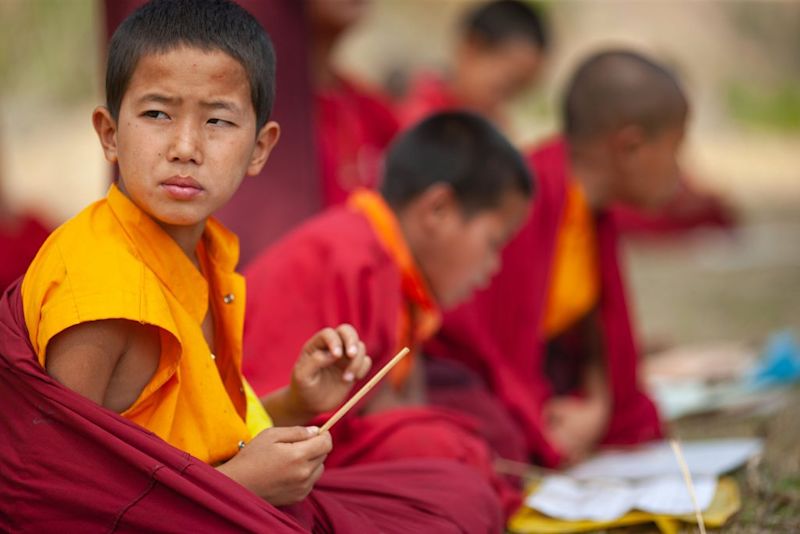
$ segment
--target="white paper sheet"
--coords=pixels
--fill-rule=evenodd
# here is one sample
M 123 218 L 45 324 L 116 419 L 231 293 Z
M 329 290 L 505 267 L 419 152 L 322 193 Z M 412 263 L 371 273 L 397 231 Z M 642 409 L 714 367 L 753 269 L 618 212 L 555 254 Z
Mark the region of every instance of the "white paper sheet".
M 528 506 L 552 517 L 568 520 L 612 521 L 633 510 L 669 515 L 690 514 L 695 510 L 676 458 L 668 442 L 662 441 L 624 450 L 603 453 L 569 470 L 562 476 L 546 477 L 535 493 L 531 494 L 525 502 Z M 735 469 L 762 451 L 763 443 L 758 439 L 723 439 L 681 443 L 681 448 L 691 473 L 699 507 L 703 511 L 709 506 L 716 490 L 718 476 Z
M 582 480 L 605 479 L 637 480 L 669 475 L 680 475 L 679 467 L 669 443 L 665 441 L 660 441 L 625 450 L 602 453 L 587 461 L 580 464 L 566 472 L 568 476 Z M 688 442 L 682 443 L 681 447 L 689 469 L 693 477 L 709 476 L 716 477 L 742 465 L 749 459 L 763 451 L 763 442 L 759 439 L 721 439 Z
M 616 520 L 632 510 L 639 510 L 652 513 L 671 515 L 691 514 L 695 510 L 683 478 L 679 475 L 632 481 L 579 481 L 568 477 L 554 476 L 545 478 L 538 490 L 525 501 L 528 506 L 552 517 L 565 520 L 576 521 L 580 520 L 609 521 Z M 704 511 L 710 505 L 717 487 L 716 477 L 703 476 L 693 481 L 699 508 Z

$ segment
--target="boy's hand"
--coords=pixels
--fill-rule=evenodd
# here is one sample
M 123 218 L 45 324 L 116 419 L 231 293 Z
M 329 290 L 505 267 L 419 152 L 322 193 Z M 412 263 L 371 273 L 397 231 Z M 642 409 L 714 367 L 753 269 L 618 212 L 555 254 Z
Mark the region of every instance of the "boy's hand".
M 305 413 L 312 416 L 334 409 L 344 401 L 356 380 L 363 378 L 370 371 L 372 361 L 366 354 L 365 344 L 360 340 L 356 331 L 351 325 L 343 324 L 334 329 L 328 328 L 321 330 L 306 343 L 294 368 L 289 394 L 293 406 L 297 413 Z
M 222 472 L 272 504 L 277 506 L 292 504 L 300 501 L 306 497 L 324 471 L 323 463 L 332 446 L 330 432 L 320 434 L 316 427 L 275 427 L 263 431 L 252 440 L 233 458 L 217 468 Z
M 567 462 L 571 464 L 582 460 L 592 452 L 602 437 L 607 427 L 610 409 L 603 400 L 590 398 L 584 399 L 573 397 L 555 397 L 546 403 L 544 410 L 544 415 L 548 425 L 547 436 L 560 452 L 565 455 Z

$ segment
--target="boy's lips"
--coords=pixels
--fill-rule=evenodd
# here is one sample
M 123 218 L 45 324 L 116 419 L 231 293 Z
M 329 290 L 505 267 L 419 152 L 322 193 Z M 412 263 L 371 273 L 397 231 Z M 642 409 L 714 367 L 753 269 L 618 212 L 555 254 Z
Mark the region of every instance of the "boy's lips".
M 204 192 L 204 188 L 195 179 L 190 176 L 173 176 L 160 184 L 167 192 L 171 196 L 177 200 L 188 200 L 194 198 Z

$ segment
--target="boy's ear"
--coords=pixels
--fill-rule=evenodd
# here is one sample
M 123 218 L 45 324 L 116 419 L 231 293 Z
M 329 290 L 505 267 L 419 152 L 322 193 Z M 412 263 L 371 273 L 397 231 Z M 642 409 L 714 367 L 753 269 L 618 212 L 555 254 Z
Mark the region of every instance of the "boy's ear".
M 281 131 L 278 123 L 274 121 L 268 121 L 257 134 L 255 147 L 253 152 L 252 157 L 247 169 L 247 175 L 252 176 L 258 175 L 267 161 L 273 149 L 279 140 Z
M 117 142 L 116 138 L 117 128 L 117 124 L 111 115 L 110 111 L 104 106 L 98 106 L 94 111 L 92 115 L 92 122 L 103 150 L 105 158 L 108 162 L 113 164 L 117 163 Z
M 454 213 L 459 213 L 459 204 L 452 187 L 447 183 L 436 183 L 425 190 L 418 198 L 415 203 L 417 207 L 417 213 L 424 227 L 429 231 L 434 232 Z
M 642 126 L 635 124 L 628 124 L 620 128 L 614 132 L 611 140 L 615 153 L 622 156 L 628 155 L 633 153 L 641 147 L 647 140 L 647 135 Z

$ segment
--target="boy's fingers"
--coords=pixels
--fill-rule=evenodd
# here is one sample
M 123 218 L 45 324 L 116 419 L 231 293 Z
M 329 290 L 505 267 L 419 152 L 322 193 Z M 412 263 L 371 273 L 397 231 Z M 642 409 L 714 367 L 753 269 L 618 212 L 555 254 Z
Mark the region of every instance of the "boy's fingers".
M 341 324 L 336 329 L 344 344 L 345 352 L 351 358 L 356 356 L 358 352 L 359 337 L 354 327 L 349 324 Z
M 324 464 L 320 462 L 312 472 L 309 478 L 309 481 L 312 486 L 317 482 L 322 475 L 324 471 Z
M 293 427 L 274 427 L 263 432 L 268 432 L 275 443 L 298 443 L 308 441 L 318 435 L 318 428 L 314 427 L 308 427 L 297 426 Z
M 357 379 L 362 379 L 368 374 L 372 364 L 372 360 L 369 356 L 365 356 L 358 371 L 357 370 L 356 375 Z
M 338 360 L 328 350 L 322 349 L 317 349 L 312 351 L 308 357 L 301 357 L 295 364 L 294 376 L 303 383 L 314 379 L 319 370 L 329 366 Z
M 342 376 L 343 379 L 347 382 L 353 382 L 356 378 L 360 378 L 364 375 L 358 375 L 364 361 L 368 357 L 366 354 L 366 349 L 364 343 L 359 341 L 356 345 L 357 349 L 355 355 L 352 356 Z
M 301 443 L 297 443 L 297 447 L 301 448 L 300 452 L 303 457 L 309 460 L 321 457 L 323 457 L 329 453 L 332 448 L 332 441 L 329 431 L 309 438 Z
M 344 350 L 341 337 L 337 331 L 329 327 L 320 331 L 314 336 L 312 349 L 323 350 L 327 350 L 335 357 L 340 357 L 344 354 Z

